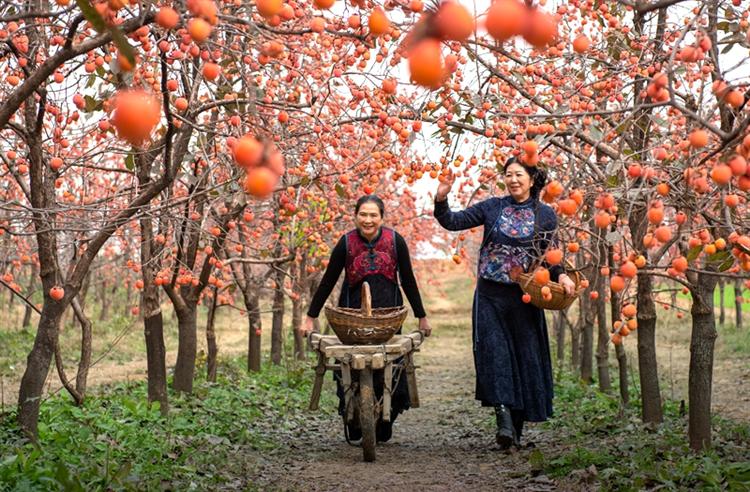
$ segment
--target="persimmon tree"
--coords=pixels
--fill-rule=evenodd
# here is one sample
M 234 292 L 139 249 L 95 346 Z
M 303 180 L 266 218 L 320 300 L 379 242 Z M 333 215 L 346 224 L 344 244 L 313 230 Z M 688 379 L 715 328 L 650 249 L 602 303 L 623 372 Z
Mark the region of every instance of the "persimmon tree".
M 174 388 L 190 393 L 195 369 L 198 309 L 208 300 L 211 321 L 218 307 L 234 304 L 234 283 L 240 289 L 249 318 L 249 369 L 259 369 L 259 290 L 274 282 L 273 362 L 282 360 L 284 295 L 293 299 L 293 323 L 299 322 L 301 302 L 336 239 L 351 226 L 352 203 L 359 194 L 378 192 L 389 205 L 389 219 L 416 248 L 421 241 L 450 245 L 455 261 L 464 261 L 477 230 L 454 237 L 436 232 L 427 201 L 412 191 L 418 182 L 459 173 L 463 180 L 456 193 L 464 203 L 496 193 L 502 164 L 511 154 L 546 169 L 553 180 L 542 197 L 557 210 L 562 227 L 554 261 L 571 259 L 591 277 L 584 307 L 597 315 L 584 318 L 583 375 L 591 378 L 595 318 L 599 382 L 607 390 L 608 325 L 620 365 L 621 388 L 628 378 L 622 340 L 636 328 L 644 421 L 658 423 L 662 417 L 655 348 L 656 303 L 667 306 L 653 285 L 681 285 L 691 294 L 690 441 L 695 450 L 710 444 L 710 399 L 714 330 L 713 292 L 718 276 L 742 282 L 750 269 L 747 215 L 748 155 L 745 77 L 734 68 L 746 57 L 734 48 L 747 44 L 747 12 L 733 2 L 602 2 L 574 0 L 554 7 L 501 0 L 476 13 L 454 1 L 426 7 L 420 2 L 242 2 L 203 0 L 159 3 L 112 0 L 8 3 L 0 11 L 4 103 L 0 110 L 0 138 L 4 141 L 1 230 L 20 245 L 16 271 L 38 262 L 44 300 L 19 399 L 19 424 L 34 436 L 41 394 L 64 311 L 72 304 L 82 320 L 81 290 L 96 258 L 136 249 L 140 260 L 129 262 L 139 294 L 148 354 L 149 398 L 168 410 L 160 286 L 178 314 L 179 345 Z M 22 291 L 12 278 L 5 284 Z

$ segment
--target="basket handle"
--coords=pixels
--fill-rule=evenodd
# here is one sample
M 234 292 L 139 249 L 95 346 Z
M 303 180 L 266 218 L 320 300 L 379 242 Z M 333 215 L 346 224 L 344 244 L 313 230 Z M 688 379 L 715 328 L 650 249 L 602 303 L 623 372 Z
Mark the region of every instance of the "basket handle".
M 361 310 L 364 316 L 371 317 L 372 315 L 371 299 L 371 295 L 369 283 L 365 281 L 362 283 L 361 292 Z

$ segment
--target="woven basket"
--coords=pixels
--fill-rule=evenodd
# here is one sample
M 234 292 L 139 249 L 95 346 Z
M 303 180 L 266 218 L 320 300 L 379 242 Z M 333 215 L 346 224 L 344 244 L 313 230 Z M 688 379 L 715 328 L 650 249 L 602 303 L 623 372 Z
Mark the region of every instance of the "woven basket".
M 403 306 L 388 308 L 371 308 L 371 296 L 368 282 L 362 282 L 362 308 L 358 309 L 325 306 L 325 312 L 328 322 L 339 339 L 343 344 L 352 345 L 358 344 L 367 345 L 381 344 L 390 340 L 401 327 L 408 313 L 407 308 Z
M 584 278 L 580 272 L 573 270 L 572 266 L 568 265 L 572 270 L 564 272 L 575 282 L 575 291 L 573 295 L 567 295 L 560 283 L 550 281 L 547 285 L 550 289 L 551 293 L 551 297 L 548 301 L 543 298 L 541 291 L 542 286 L 538 285 L 534 280 L 534 272 L 519 274 L 518 281 L 523 291 L 531 296 L 530 303 L 540 308 L 550 310 L 563 310 L 570 306 L 577 298 L 582 290 L 581 283 Z

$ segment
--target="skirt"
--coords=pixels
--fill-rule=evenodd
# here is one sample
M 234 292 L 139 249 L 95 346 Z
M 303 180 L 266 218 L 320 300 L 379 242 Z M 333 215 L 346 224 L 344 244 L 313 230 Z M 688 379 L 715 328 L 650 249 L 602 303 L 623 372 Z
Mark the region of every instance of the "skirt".
M 483 406 L 493 406 L 504 405 L 523 414 L 524 420 L 534 422 L 544 421 L 553 415 L 553 376 L 547 328 L 543 310 L 522 301 L 523 292 L 518 284 L 503 284 L 480 279 L 475 293 L 472 312 L 473 322 L 473 350 L 476 375 L 476 399 L 480 400 Z

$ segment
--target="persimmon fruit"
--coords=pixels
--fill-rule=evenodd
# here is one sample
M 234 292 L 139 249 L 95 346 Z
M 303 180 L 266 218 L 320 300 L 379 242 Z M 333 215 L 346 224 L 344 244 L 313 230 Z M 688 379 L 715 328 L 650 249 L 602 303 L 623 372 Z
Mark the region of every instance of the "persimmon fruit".
M 431 38 L 427 38 L 418 42 L 411 50 L 409 54 L 409 67 L 412 80 L 420 85 L 432 88 L 439 86 L 444 74 L 440 43 L 437 39 Z
M 521 35 L 524 31 L 528 16 L 528 10 L 522 3 L 516 0 L 499 0 L 491 4 L 486 16 L 485 26 L 489 34 L 498 41 L 505 41 L 516 35 Z
M 64 296 L 65 292 L 63 288 L 59 286 L 53 286 L 49 291 L 49 297 L 56 301 L 60 301 Z
M 463 42 L 474 32 L 474 19 L 469 11 L 462 5 L 454 1 L 449 0 L 440 4 L 436 13 L 434 22 L 437 30 L 443 39 Z
M 117 130 L 119 137 L 134 145 L 139 145 L 147 139 L 160 120 L 161 112 L 159 100 L 152 94 L 142 90 L 125 90 L 117 93 L 113 102 L 114 114 L 111 121 Z

